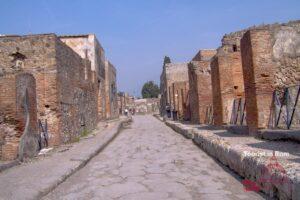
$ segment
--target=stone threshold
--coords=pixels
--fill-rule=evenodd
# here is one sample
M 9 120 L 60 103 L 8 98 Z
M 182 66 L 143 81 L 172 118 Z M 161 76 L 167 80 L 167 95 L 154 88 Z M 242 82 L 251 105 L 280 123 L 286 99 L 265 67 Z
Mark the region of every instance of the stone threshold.
M 160 116 L 155 116 L 160 120 L 165 122 L 165 124 L 188 139 L 191 139 L 208 154 L 233 170 L 242 177 L 255 183 L 259 186 L 261 191 L 272 197 L 276 197 L 280 199 L 287 199 L 300 200 L 300 148 L 299 144 L 268 141 L 264 141 L 245 135 L 239 135 L 230 133 L 226 128 L 221 129 L 212 126 L 198 125 L 188 125 L 173 121 L 164 121 Z M 270 155 L 275 148 L 277 152 L 281 150 L 286 147 L 286 153 L 289 153 L 290 157 L 286 158 L 278 158 L 279 161 L 283 166 L 286 172 L 282 173 L 277 171 L 273 172 L 268 171 Z M 262 174 L 266 175 L 266 170 L 269 177 L 272 175 L 277 180 L 285 180 L 282 182 L 271 181 L 264 183 L 258 181 L 262 179 Z M 268 154 L 268 156 L 261 156 L 263 152 Z M 246 151 L 250 154 L 245 154 Z

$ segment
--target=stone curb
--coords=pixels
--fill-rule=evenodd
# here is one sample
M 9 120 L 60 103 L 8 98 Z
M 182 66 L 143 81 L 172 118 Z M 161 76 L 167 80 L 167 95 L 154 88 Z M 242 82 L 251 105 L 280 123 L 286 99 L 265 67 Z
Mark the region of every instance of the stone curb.
M 68 178 L 85 166 L 89 161 L 97 155 L 111 143 L 118 135 L 121 131 L 124 125 L 124 124 L 128 123 L 132 121 L 132 118 L 128 118 L 124 120 L 121 120 L 117 127 L 116 131 L 107 138 L 95 151 L 91 153 L 86 157 L 81 159 L 81 163 L 69 172 L 64 175 L 61 179 L 57 180 L 57 182 L 50 186 L 46 189 L 44 191 L 40 192 L 39 193 L 36 199 L 40 199 L 48 194 L 52 191 L 58 186 L 62 183 Z
M 181 134 L 185 137 L 191 139 L 200 147 L 211 156 L 215 158 L 225 165 L 232 169 L 241 176 L 250 180 L 257 181 L 262 173 L 262 171 L 266 171 L 267 167 L 267 164 L 259 159 L 258 157 L 250 156 L 245 157 L 238 147 L 232 146 L 220 137 L 216 135 L 212 135 L 212 131 L 208 130 L 199 130 L 195 128 L 187 127 L 177 122 L 167 121 L 164 123 L 175 131 Z M 271 183 L 267 190 L 261 191 L 271 196 L 273 195 L 273 192 L 277 191 L 279 199 L 287 199 L 300 200 L 300 179 L 296 177 L 291 177 L 285 174 L 276 173 L 275 175 L 278 180 L 287 180 L 282 184 Z
M 3 171 L 15 166 L 20 164 L 21 162 L 18 160 L 14 160 L 5 164 L 0 164 L 0 173 L 3 172 Z

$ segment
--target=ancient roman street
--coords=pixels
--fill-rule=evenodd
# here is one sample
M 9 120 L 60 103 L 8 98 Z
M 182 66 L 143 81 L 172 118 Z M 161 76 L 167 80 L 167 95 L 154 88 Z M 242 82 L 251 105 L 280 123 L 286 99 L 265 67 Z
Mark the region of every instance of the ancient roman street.
M 132 124 L 127 127 L 101 152 L 84 167 L 50 193 L 43 199 L 113 199 L 117 200 L 134 199 L 138 200 L 157 199 L 226 199 L 262 199 L 261 195 L 251 192 L 245 192 L 238 176 L 234 174 L 210 157 L 193 143 L 177 133 L 152 116 L 147 115 L 143 116 L 134 116 Z
M 87 0 L 18 1 L 2 0 L 0 7 L 0 200 L 207 200 L 255 200 L 259 199 L 282 200 L 300 200 L 300 11 L 300 0 L 275 1 L 269 0 L 239 1 L 235 0 L 219 1 L 129 0 L 125 1 Z

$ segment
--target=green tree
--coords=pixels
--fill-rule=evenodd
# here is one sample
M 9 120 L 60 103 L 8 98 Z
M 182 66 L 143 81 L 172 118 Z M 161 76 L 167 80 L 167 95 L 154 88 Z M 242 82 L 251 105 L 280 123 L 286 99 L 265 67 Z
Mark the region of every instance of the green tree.
M 149 81 L 145 83 L 142 89 L 142 94 L 143 98 L 157 98 L 160 92 L 160 90 L 157 84 L 156 85 L 153 81 Z

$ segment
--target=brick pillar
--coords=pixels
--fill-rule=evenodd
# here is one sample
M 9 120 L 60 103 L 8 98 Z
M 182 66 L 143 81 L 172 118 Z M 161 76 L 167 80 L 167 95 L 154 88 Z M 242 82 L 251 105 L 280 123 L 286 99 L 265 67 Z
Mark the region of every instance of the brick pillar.
M 213 95 L 214 119 L 214 124 L 217 125 L 229 124 L 231 118 L 233 106 L 234 99 L 239 98 L 244 96 L 244 89 L 242 68 L 241 57 L 241 53 L 236 49 L 235 51 L 231 50 L 230 51 L 227 46 L 219 49 L 217 55 L 213 59 L 211 63 L 211 75 Z
M 210 61 L 193 61 L 189 66 L 189 77 L 190 95 L 189 97 L 191 109 L 191 118 L 192 122 L 204 124 L 205 122 L 207 108 L 211 106 L 212 104 L 212 89 L 211 82 L 210 65 Z
M 223 123 L 223 116 L 222 103 L 221 94 L 220 89 L 221 91 L 220 84 L 220 74 L 218 64 L 218 58 L 219 57 L 215 56 L 212 58 L 211 65 L 211 79 L 212 87 L 213 105 L 213 114 L 214 124 L 217 125 L 222 125 Z
M 214 114 L 214 124 L 218 125 L 229 124 L 230 119 L 234 97 L 234 93 L 233 72 L 230 60 L 229 61 L 228 55 L 221 53 L 216 56 L 212 61 L 211 71 L 212 81 L 213 100 Z
M 270 113 L 270 107 L 272 100 L 272 95 L 274 88 L 273 81 L 274 83 L 274 70 L 275 66 L 272 60 L 272 53 L 271 34 L 268 30 L 264 30 L 250 30 L 246 32 L 241 40 L 242 63 L 244 76 L 245 93 L 247 114 L 246 118 L 249 129 L 249 134 L 255 135 L 258 128 L 266 128 L 268 121 Z

